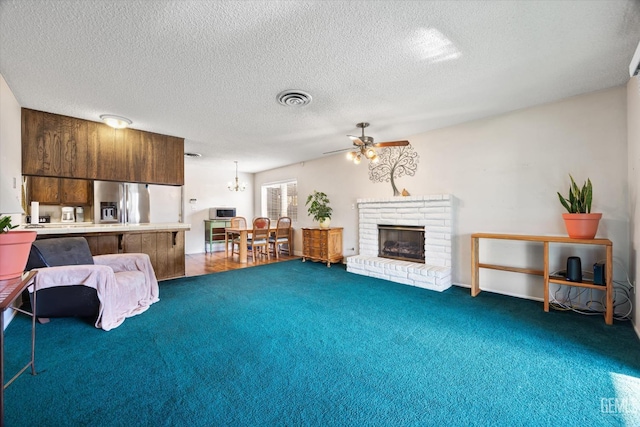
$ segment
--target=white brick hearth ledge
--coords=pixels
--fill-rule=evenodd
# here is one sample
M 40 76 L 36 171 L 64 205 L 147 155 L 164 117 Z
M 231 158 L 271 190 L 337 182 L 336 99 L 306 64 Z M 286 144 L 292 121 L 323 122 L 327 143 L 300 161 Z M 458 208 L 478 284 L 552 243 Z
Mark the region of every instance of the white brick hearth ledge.
M 394 197 L 379 199 L 358 199 L 359 219 L 359 255 L 347 257 L 347 271 L 354 273 L 433 290 L 440 291 L 448 289 L 451 285 L 452 196 L 448 194 L 437 195 Z M 378 225 L 425 226 L 425 262 L 412 262 L 378 257 Z

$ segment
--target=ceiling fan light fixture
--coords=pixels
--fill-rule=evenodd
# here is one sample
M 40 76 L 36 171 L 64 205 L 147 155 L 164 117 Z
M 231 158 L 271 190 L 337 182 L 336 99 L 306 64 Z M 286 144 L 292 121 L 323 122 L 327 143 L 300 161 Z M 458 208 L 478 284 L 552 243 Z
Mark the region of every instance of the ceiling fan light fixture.
M 370 160 L 377 156 L 377 155 L 374 149 L 370 147 L 371 148 L 366 149 L 365 153 L 364 154 L 366 158 Z
M 358 154 L 353 160 L 354 164 L 358 165 L 359 164 L 361 163 L 361 156 Z
M 347 160 L 351 160 L 350 161 L 354 160 L 357 155 L 357 153 L 355 152 L 348 152 L 346 155 Z
M 114 115 L 104 114 L 99 117 L 104 122 L 109 126 L 116 129 L 122 129 L 127 127 L 132 124 L 131 120 L 127 118 Z

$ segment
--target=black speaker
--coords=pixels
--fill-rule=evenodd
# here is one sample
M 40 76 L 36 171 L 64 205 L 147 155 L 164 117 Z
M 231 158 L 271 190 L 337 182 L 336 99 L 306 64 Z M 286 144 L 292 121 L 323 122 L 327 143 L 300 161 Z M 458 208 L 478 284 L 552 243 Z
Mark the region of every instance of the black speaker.
M 566 277 L 567 281 L 577 282 L 581 282 L 582 278 L 581 259 L 578 257 L 569 257 L 567 260 L 567 270 Z

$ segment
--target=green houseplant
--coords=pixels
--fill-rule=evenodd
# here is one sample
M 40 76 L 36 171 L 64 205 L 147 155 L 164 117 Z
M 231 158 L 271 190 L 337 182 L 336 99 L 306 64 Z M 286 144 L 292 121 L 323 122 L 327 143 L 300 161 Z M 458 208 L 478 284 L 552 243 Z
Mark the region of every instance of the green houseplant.
M 330 202 L 328 197 L 325 193 L 314 190 L 314 192 L 308 196 L 305 205 L 308 206 L 308 213 L 314 220 L 318 221 L 320 228 L 329 228 L 331 215 L 332 215 L 332 209 L 329 205 Z
M 9 232 L 9 230 L 13 229 L 18 227 L 18 225 L 12 225 L 12 221 L 10 216 L 5 216 L 1 218 L 0 219 L 0 234 Z
M 588 178 L 581 188 L 576 183 L 571 174 L 569 174 L 571 183 L 569 190 L 569 197 L 565 198 L 558 192 L 558 196 L 561 203 L 568 213 L 563 214 L 565 225 L 570 238 L 581 239 L 593 239 L 596 235 L 599 222 L 602 216 L 602 213 L 591 213 L 591 208 L 593 196 L 592 182 Z
M 32 243 L 35 239 L 37 234 L 36 231 L 26 230 L 14 230 L 18 225 L 12 225 L 10 216 L 5 216 L 0 219 L 0 280 L 13 279 L 21 276 L 27 263 Z

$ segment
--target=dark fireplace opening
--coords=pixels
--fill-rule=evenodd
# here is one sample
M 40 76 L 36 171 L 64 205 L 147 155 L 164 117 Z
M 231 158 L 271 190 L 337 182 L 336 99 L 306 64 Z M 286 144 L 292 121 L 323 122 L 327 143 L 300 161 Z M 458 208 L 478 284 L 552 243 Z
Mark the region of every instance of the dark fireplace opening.
M 425 235 L 424 227 L 420 226 L 406 226 L 384 225 L 378 225 L 379 255 L 380 257 L 410 261 L 425 261 Z

